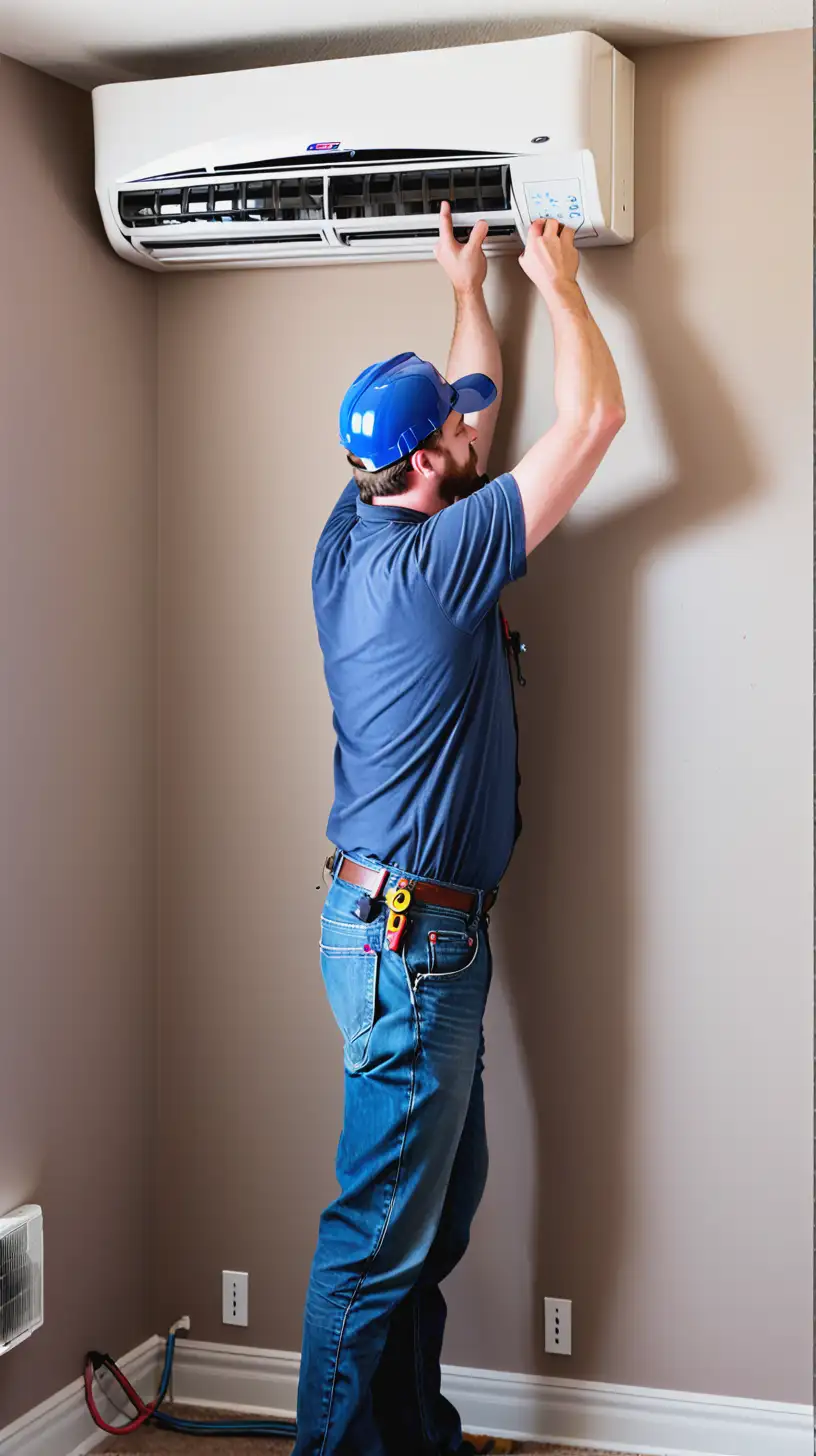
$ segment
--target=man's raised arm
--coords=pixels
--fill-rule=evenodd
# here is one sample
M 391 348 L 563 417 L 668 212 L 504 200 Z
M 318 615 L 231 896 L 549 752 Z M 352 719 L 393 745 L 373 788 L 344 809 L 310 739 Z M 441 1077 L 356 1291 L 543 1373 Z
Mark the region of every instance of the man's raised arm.
M 576 279 L 579 256 L 574 244 L 574 231 L 552 220 L 532 222 L 520 264 L 548 305 L 556 348 L 554 380 L 557 422 L 535 443 L 513 471 L 524 506 L 527 553 L 533 550 L 565 516 L 590 481 L 626 417 L 620 378 L 607 344 L 593 318 Z
M 449 203 L 442 202 L 440 214 L 440 237 L 434 253 L 453 285 L 456 305 L 456 318 L 446 373 L 447 380 L 452 381 L 471 373 L 484 373 L 494 382 L 498 397 L 489 407 L 479 413 L 465 416 L 466 423 L 478 431 L 475 443 L 479 471 L 485 473 L 502 395 L 502 364 L 499 344 L 482 293 L 488 265 L 482 247 L 487 232 L 487 224 L 481 221 L 475 225 L 466 244 L 459 244 L 454 237 Z

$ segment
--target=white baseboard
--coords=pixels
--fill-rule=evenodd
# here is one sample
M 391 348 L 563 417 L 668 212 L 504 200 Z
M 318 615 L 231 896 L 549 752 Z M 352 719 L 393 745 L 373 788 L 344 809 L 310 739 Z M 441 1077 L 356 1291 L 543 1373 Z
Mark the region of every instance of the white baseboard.
M 813 1456 L 813 1411 L 809 1406 L 658 1390 L 444 1366 L 443 1390 L 458 1408 L 466 1430 L 533 1441 L 650 1456 Z M 291 1419 L 295 1409 L 299 1361 L 298 1354 L 179 1339 L 174 1364 L 173 1398 L 180 1403 L 202 1404 Z
M 462 1414 L 468 1429 L 563 1445 L 655 1456 L 812 1456 L 812 1407 L 582 1381 L 449 1368 L 442 1388 Z
M 648 1456 L 813 1456 L 813 1412 L 810 1406 L 659 1390 L 445 1366 L 442 1387 L 460 1411 L 465 1429 L 526 1440 Z M 170 1396 L 176 1403 L 207 1406 L 254 1415 L 290 1419 L 294 1417 L 299 1366 L 298 1354 L 191 1340 L 181 1336 L 177 1339 Z M 81 1378 L 0 1433 L 0 1456 L 87 1456 L 103 1439 L 87 1412 Z M 163 1359 L 164 1339 L 156 1335 L 118 1362 L 145 1400 L 154 1397 Z M 101 1411 L 114 1424 L 121 1422 L 125 1408 L 106 1404 L 101 1389 L 117 1390 L 108 1376 L 94 1382 Z
M 177 1338 L 170 1395 L 179 1404 L 205 1405 L 267 1417 L 294 1420 L 300 1361 L 300 1354 L 220 1343 L 200 1342 L 186 1338 Z
M 84 1379 L 80 1377 L 0 1432 L 0 1456 L 84 1456 L 100 1444 L 103 1434 L 92 1420 L 85 1401 Z M 156 1334 L 116 1362 L 144 1400 L 155 1398 L 165 1347 L 165 1341 Z M 132 1418 L 135 1413 L 109 1373 L 94 1379 L 94 1393 L 100 1413 L 110 1424 L 122 1423 L 126 1411 Z M 106 1398 L 107 1392 L 113 1392 L 114 1402 Z

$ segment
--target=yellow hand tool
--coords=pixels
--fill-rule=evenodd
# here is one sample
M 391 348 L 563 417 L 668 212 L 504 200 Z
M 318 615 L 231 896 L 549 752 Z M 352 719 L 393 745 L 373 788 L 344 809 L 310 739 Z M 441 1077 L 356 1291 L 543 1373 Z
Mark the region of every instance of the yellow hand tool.
M 389 912 L 386 930 L 386 941 L 389 949 L 393 951 L 398 950 L 407 926 L 407 912 L 412 901 L 412 893 L 406 880 L 400 880 L 397 887 L 386 892 L 385 899 L 389 908 Z

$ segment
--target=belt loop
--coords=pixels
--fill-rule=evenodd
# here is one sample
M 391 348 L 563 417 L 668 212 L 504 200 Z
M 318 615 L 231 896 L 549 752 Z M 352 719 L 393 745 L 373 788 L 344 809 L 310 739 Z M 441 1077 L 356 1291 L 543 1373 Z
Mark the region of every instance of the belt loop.
M 341 867 L 346 857 L 343 851 L 339 849 L 336 849 L 333 859 L 331 874 L 333 879 L 337 879 Z

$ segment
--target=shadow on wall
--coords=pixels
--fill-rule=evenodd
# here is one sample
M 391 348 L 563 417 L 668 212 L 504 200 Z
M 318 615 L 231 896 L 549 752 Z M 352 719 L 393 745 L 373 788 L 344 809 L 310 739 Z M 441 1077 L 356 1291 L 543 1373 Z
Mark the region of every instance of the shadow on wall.
M 661 189 L 665 138 L 652 115 L 649 132 L 638 137 L 638 242 L 582 260 L 582 280 L 613 299 L 633 326 L 677 467 L 664 488 L 598 521 L 562 527 L 531 558 L 527 579 L 511 593 L 510 616 L 528 644 L 527 687 L 517 693 L 524 830 L 502 897 L 493 939 L 526 1068 L 538 1161 L 535 1186 L 531 1351 L 542 1372 L 563 1375 L 563 1361 L 543 1356 L 543 1295 L 570 1297 L 580 1311 L 573 1348 L 576 1370 L 604 1379 L 600 1363 L 605 1312 L 613 1296 L 627 1238 L 637 1237 L 634 1210 L 626 1206 L 631 1057 L 629 1039 L 635 998 L 634 912 L 637 902 L 633 813 L 639 571 L 663 541 L 729 509 L 758 487 L 744 432 L 718 375 L 682 316 Z M 513 330 L 501 339 L 506 366 L 506 403 L 493 458 L 502 465 L 511 459 L 531 308 L 529 291 L 519 269 L 518 284 L 511 282 Z

